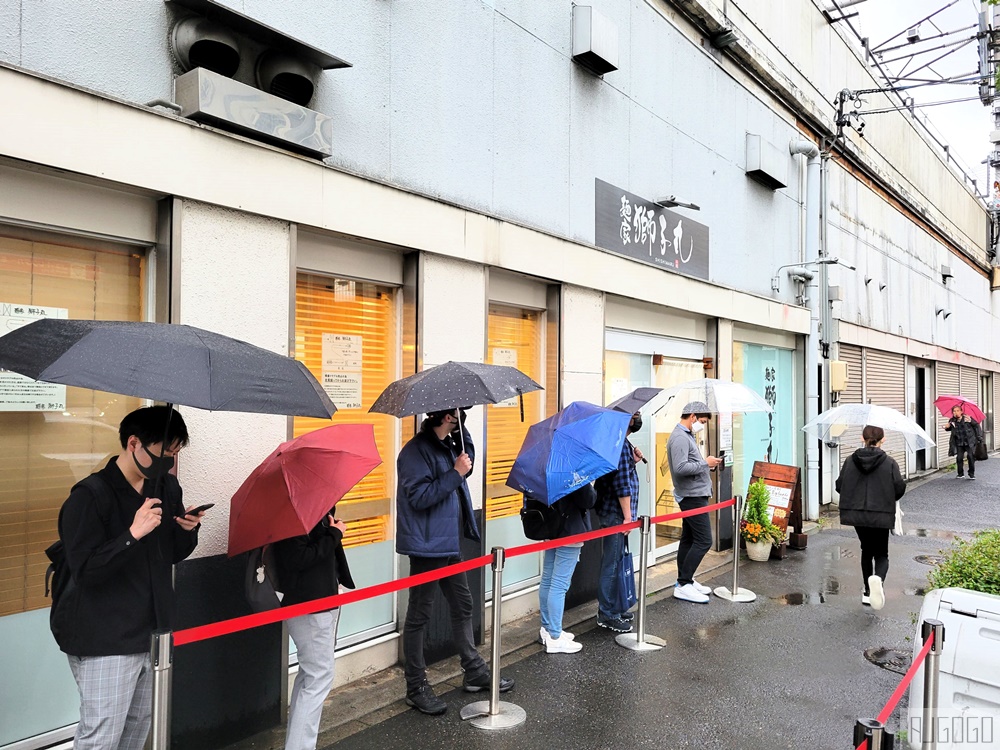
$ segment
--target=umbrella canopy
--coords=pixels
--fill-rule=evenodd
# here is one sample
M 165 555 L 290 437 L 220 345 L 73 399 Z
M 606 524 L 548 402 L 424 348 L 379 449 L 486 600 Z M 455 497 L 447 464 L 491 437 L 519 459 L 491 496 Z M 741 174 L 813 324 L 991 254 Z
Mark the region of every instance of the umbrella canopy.
M 548 505 L 569 494 L 584 484 L 617 469 L 632 414 L 601 407 L 579 401 L 572 403 L 553 416 L 530 427 L 507 480 L 506 485 Z
M 0 337 L 0 367 L 37 380 L 87 388 L 210 410 L 262 413 L 329 418 L 337 409 L 315 378 L 301 362 L 236 339 L 186 325 L 137 322 L 42 319 Z
M 671 401 L 676 400 L 683 404 L 691 402 L 704 402 L 713 414 L 743 412 L 773 412 L 771 406 L 757 393 L 743 384 L 715 379 L 695 379 L 667 389 L 663 392 L 664 405 L 656 409 L 657 413 Z
M 860 442 L 862 427 L 869 425 L 881 427 L 884 431 L 900 433 L 909 447 L 915 451 L 936 445 L 928 433 L 914 421 L 893 408 L 870 404 L 843 404 L 820 414 L 802 428 L 807 434 L 827 442 Z
M 607 405 L 607 408 L 616 410 L 631 414 L 639 411 L 663 390 L 662 388 L 650 387 L 640 387 Z
M 543 388 L 515 367 L 466 362 L 448 362 L 391 383 L 380 395 L 369 411 L 403 417 L 430 412 L 448 410 L 467 405 L 494 404 Z
M 232 556 L 277 541 L 305 534 L 315 527 L 342 497 L 381 462 L 375 442 L 373 425 L 342 424 L 319 429 L 282 444 L 253 471 L 231 500 L 228 555 Z
M 978 405 L 974 402 L 960 396 L 948 395 L 942 395 L 935 400 L 934 404 L 939 410 L 943 416 L 950 417 L 953 407 L 957 406 L 961 407 L 964 414 L 969 416 L 977 422 L 981 422 L 985 419 L 985 415 Z

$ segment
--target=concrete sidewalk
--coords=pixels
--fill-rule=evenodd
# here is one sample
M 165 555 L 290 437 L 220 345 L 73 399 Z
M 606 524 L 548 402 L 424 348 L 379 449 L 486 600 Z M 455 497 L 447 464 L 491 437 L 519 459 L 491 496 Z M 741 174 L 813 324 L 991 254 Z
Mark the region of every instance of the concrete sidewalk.
M 504 675 L 516 678 L 516 688 L 502 698 L 525 708 L 529 719 L 521 727 L 495 732 L 480 731 L 459 721 L 461 706 L 488 696 L 463 693 L 455 659 L 436 665 L 431 675 L 450 710 L 442 717 L 428 717 L 404 706 L 401 670 L 393 669 L 331 693 L 319 746 L 347 750 L 377 747 L 428 748 L 460 744 L 465 748 L 746 748 L 847 748 L 856 717 L 877 715 L 901 678 L 867 661 L 864 650 L 879 647 L 909 652 L 929 568 L 914 558 L 936 554 L 956 536 L 1000 525 L 1000 461 L 982 464 L 975 482 L 940 475 L 920 482 L 903 498 L 907 536 L 891 538 L 886 607 L 877 613 L 859 603 L 862 587 L 856 533 L 828 517 L 805 551 L 791 551 L 785 560 L 742 564 L 742 585 L 758 593 L 757 602 L 735 605 L 714 597 L 708 606 L 679 602 L 670 596 L 674 573 L 672 563 L 656 566 L 652 578 L 661 590 L 649 597 L 647 631 L 668 641 L 664 650 L 639 654 L 616 646 L 611 633 L 596 628 L 593 605 L 576 609 L 566 617 L 585 649 L 575 655 L 547 655 L 535 641 L 538 624 L 534 616 L 504 628 Z M 702 572 L 701 581 L 728 586 L 730 573 L 723 554 L 713 556 L 714 574 Z M 280 730 L 242 744 L 242 748 L 280 747 Z M 905 729 L 905 698 L 889 725 Z

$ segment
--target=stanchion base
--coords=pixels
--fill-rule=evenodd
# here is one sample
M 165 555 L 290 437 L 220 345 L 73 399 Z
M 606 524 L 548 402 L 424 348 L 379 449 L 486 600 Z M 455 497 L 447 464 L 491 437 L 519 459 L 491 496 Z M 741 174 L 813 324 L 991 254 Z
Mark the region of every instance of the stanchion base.
M 615 636 L 616 643 L 621 646 L 630 650 L 637 651 L 651 651 L 658 650 L 666 645 L 665 640 L 648 634 L 644 635 L 644 641 L 639 641 L 637 633 L 626 633 Z
M 526 711 L 518 705 L 502 701 L 498 702 L 498 713 L 490 715 L 490 700 L 473 702 L 463 707 L 460 712 L 461 720 L 469 720 L 471 725 L 479 729 L 492 730 L 511 728 L 523 724 L 526 720 Z
M 756 594 L 750 590 L 740 587 L 735 594 L 728 587 L 717 587 L 713 592 L 716 596 L 729 601 L 742 603 L 751 602 L 756 599 Z

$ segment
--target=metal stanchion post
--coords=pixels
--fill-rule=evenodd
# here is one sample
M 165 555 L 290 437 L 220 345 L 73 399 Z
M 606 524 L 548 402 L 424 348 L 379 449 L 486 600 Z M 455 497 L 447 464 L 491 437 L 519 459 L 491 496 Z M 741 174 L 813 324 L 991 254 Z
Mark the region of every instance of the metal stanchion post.
M 867 739 L 867 750 L 893 750 L 894 744 L 894 735 L 886 730 L 883 724 L 875 719 L 858 719 L 854 728 L 852 747 L 856 747 Z
M 658 650 L 665 645 L 665 641 L 657 637 L 645 635 L 648 549 L 651 525 L 649 516 L 640 516 L 640 565 L 638 596 L 638 609 L 636 619 L 636 625 L 637 629 L 635 633 L 624 633 L 616 636 L 616 642 L 627 649 L 637 651 L 647 651 Z
M 153 670 L 151 736 L 150 750 L 170 750 L 170 712 L 172 673 L 173 635 L 172 631 L 155 631 L 151 637 L 151 665 Z
M 927 655 L 923 666 L 924 670 L 923 703 L 921 746 L 922 750 L 936 750 L 937 745 L 938 721 L 939 663 L 945 637 L 943 621 L 927 619 L 922 622 L 921 635 L 925 644 L 933 632 L 933 643 Z
M 469 720 L 472 725 L 478 728 L 492 730 L 514 727 L 526 722 L 526 712 L 520 706 L 499 700 L 501 636 L 502 574 L 505 558 L 505 550 L 501 547 L 494 547 L 492 551 L 493 555 L 493 601 L 490 668 L 491 674 L 490 699 L 469 704 L 462 708 L 460 714 L 461 720 Z
M 739 539 L 739 525 L 742 518 L 743 508 L 743 496 L 736 496 L 733 515 L 734 522 L 733 537 L 733 579 L 732 588 L 718 587 L 714 590 L 714 595 L 732 602 L 753 602 L 756 598 L 756 594 L 749 589 L 741 588 L 739 584 L 739 564 L 740 560 Z

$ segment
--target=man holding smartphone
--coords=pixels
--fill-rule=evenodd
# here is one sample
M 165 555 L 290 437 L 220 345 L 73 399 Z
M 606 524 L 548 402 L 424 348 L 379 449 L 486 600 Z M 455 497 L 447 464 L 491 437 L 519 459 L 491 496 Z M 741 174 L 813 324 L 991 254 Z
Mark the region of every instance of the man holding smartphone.
M 297 647 L 298 669 L 293 686 L 286 731 L 285 750 L 315 750 L 323 706 L 334 682 L 336 635 L 340 609 L 332 609 L 292 618 L 287 621 L 288 633 Z M 307 534 L 277 542 L 274 546 L 275 560 L 283 591 L 282 607 L 336 595 L 341 584 L 349 588 L 355 588 L 342 543 L 346 528 L 345 522 L 334 517 L 332 511 Z
M 170 629 L 174 606 L 172 566 L 192 554 L 203 512 L 186 514 L 178 481 L 170 472 L 179 451 L 189 442 L 188 430 L 180 414 L 161 405 L 134 410 L 123 419 L 118 430 L 122 451 L 103 468 L 75 485 L 60 511 L 58 526 L 70 580 L 50 612 L 50 627 L 61 650 L 66 653 L 81 696 L 80 719 L 73 744 L 76 750 L 141 750 L 145 744 L 151 721 L 152 669 L 150 662 L 150 640 L 153 630 Z

